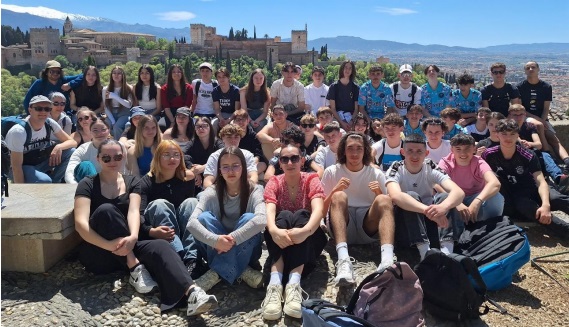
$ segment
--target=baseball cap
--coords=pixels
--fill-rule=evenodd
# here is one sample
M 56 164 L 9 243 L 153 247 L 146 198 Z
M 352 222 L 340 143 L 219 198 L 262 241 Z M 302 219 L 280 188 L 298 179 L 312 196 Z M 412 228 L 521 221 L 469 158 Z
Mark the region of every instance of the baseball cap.
M 408 64 L 403 64 L 405 65 L 400 66 L 399 73 L 407 72 L 411 72 L 411 73 L 413 72 L 412 67 L 412 66 Z
M 296 72 L 302 74 L 302 70 L 303 71 L 301 66 L 299 65 L 295 65 Z
M 191 116 L 191 112 L 189 108 L 185 107 L 182 107 L 177 109 L 176 114 L 181 114 L 185 115 L 189 117 Z
M 142 107 L 138 106 L 137 106 L 130 108 L 130 114 L 131 112 L 130 118 L 132 118 L 136 116 L 140 116 L 145 115 L 146 112 L 145 111 Z
M 54 60 L 50 60 L 49 62 L 48 60 L 45 66 L 45 69 L 56 68 L 61 68 L 61 65 L 58 61 Z
M 49 102 L 51 104 L 52 102 L 45 96 L 41 95 L 37 95 L 32 98 L 29 103 L 30 105 L 43 102 Z
M 200 64 L 198 69 L 204 68 L 204 67 L 209 69 L 213 71 L 212 65 L 210 63 L 206 62 L 205 62 L 201 64 Z

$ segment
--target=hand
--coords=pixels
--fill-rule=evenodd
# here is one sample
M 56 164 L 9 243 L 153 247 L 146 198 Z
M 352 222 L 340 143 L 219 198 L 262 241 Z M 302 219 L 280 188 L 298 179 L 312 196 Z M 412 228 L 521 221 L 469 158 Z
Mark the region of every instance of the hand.
M 536 220 L 537 218 L 539 222 L 543 224 L 550 224 L 551 222 L 551 217 L 552 219 L 550 208 L 547 206 L 545 206 L 541 205 L 536 212 Z
M 130 139 L 126 141 L 125 146 L 128 149 L 134 146 L 135 144 L 135 143 L 134 139 Z
M 448 211 L 439 204 L 435 205 L 431 205 L 426 208 L 423 213 L 424 213 L 427 218 L 437 223 L 438 227 L 444 228 L 448 227 L 448 220 L 446 216 L 447 212 Z
M 67 82 L 65 85 L 64 83 L 61 87 L 61 91 L 62 90 L 65 92 L 70 90 L 71 88 L 69 84 Z
M 276 149 L 280 147 L 281 145 L 280 138 L 273 138 L 273 140 L 271 142 L 273 146 L 274 149 Z
M 235 241 L 233 237 L 230 235 L 219 235 L 215 245 L 214 248 L 217 250 L 218 254 L 224 253 L 229 251 L 235 245 Z
M 110 91 L 106 91 L 105 95 L 105 99 L 110 99 L 111 97 L 110 96 L 111 92 Z
M 256 128 L 260 126 L 260 123 L 256 121 L 252 121 L 252 123 L 251 123 L 253 128 Z
M 159 226 L 157 227 L 151 228 L 149 232 L 150 237 L 154 238 L 155 239 L 163 239 L 172 242 L 174 239 L 175 234 L 175 230 L 172 228 L 165 226 Z
M 199 187 L 202 186 L 203 180 L 201 174 L 196 174 L 195 177 L 195 185 Z
M 482 146 L 478 148 L 476 152 L 477 157 L 478 156 L 481 156 L 482 154 L 486 149 L 486 147 Z
M 294 244 L 290 237 L 286 229 L 275 228 L 272 232 L 270 231 L 269 231 L 274 242 L 282 249 L 283 249 Z
M 343 129 L 347 132 L 351 130 L 350 124 L 347 122 L 341 121 L 340 124 L 342 128 Z
M 49 166 L 53 167 L 59 165 L 61 162 L 62 151 L 58 144 L 53 149 L 50 155 L 49 160 Z
M 348 178 L 344 177 L 342 177 L 338 182 L 334 188 L 332 192 L 334 193 L 335 192 L 343 191 L 349 187 L 350 185 L 350 181 Z
M 136 243 L 137 239 L 137 237 L 131 235 L 120 239 L 120 240 L 117 245 L 117 249 L 112 252 L 113 254 L 121 256 L 125 256 L 130 253 L 133 249 Z
M 219 118 L 219 126 L 222 127 L 226 126 L 230 121 L 228 120 L 230 119 L 227 119 Z
M 470 211 L 468 207 L 462 203 L 456 207 L 456 209 L 459 213 L 464 223 L 468 223 L 469 222 L 471 218 L 470 215 Z
M 528 141 L 524 140 L 520 140 L 520 144 L 524 147 L 526 148 L 530 148 L 531 147 Z
M 472 201 L 468 208 L 470 215 L 470 221 L 472 222 L 476 222 L 477 220 L 478 213 L 483 203 L 482 201 L 476 199 Z
M 304 228 L 293 228 L 286 231 L 289 237 L 294 244 L 299 244 L 305 241 L 310 235 L 309 231 Z
M 380 183 L 377 181 L 373 181 L 368 184 L 369 189 L 377 196 L 383 194 L 381 189 L 380 187 Z

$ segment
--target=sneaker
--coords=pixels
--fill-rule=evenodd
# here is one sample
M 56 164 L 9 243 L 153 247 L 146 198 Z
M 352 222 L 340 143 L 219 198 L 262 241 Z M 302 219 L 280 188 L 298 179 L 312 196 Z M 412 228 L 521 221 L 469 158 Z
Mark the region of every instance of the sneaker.
M 190 294 L 187 301 L 187 316 L 191 316 L 203 313 L 217 308 L 218 304 L 216 297 L 213 295 L 209 295 L 202 289 L 198 286 L 195 286 L 193 290 Z
M 218 274 L 214 271 L 210 269 L 204 274 L 199 278 L 195 280 L 195 284 L 205 291 L 206 292 L 210 290 L 214 286 L 221 281 L 221 280 Z
M 300 319 L 302 312 L 301 308 L 301 304 L 303 300 L 303 293 L 307 294 L 306 295 L 306 299 L 308 298 L 308 294 L 301 288 L 300 283 L 290 284 L 286 285 L 285 292 L 285 302 L 283 310 L 285 314 L 291 317 Z
M 266 296 L 261 305 L 262 307 L 262 315 L 265 320 L 279 320 L 282 316 L 282 295 L 283 289 L 282 285 L 274 284 L 270 284 L 267 288 Z
M 558 191 L 563 194 L 565 195 L 569 194 L 569 180 L 568 175 L 564 174 L 560 176 L 558 186 Z
M 262 287 L 263 283 L 263 275 L 260 271 L 252 269 L 252 268 L 248 266 L 243 272 L 239 278 L 240 279 L 246 283 L 249 287 L 254 288 L 258 288 Z
M 158 285 L 153 279 L 148 271 L 143 264 L 139 264 L 130 274 L 129 282 L 135 289 L 139 293 L 143 294 L 151 292 L 154 288 L 158 286 Z
M 335 283 L 337 287 L 346 286 L 344 287 L 355 286 L 355 281 L 353 271 L 352 262 L 356 260 L 351 257 L 347 259 L 338 260 L 336 264 L 336 272 Z
M 381 262 L 376 271 L 378 272 L 382 272 L 383 271 L 389 267 L 393 264 L 397 262 L 397 257 L 395 256 L 393 256 L 393 260 L 390 262 Z

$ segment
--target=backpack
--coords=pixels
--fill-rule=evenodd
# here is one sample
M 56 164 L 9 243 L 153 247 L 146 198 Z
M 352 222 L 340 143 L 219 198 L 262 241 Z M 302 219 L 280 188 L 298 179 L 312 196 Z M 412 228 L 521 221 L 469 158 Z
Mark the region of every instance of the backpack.
M 199 90 L 202 82 L 203 81 L 199 80 L 196 83 L 195 87 L 195 91 L 196 97 L 199 93 Z M 214 88 L 218 86 L 218 83 L 216 81 L 212 80 L 212 87 Z
M 414 103 L 414 101 L 415 95 L 418 89 L 417 85 L 415 83 L 411 83 L 412 88 L 411 91 L 411 101 L 407 108 L 408 110 Z M 394 101 L 398 92 L 399 82 L 398 84 L 397 82 L 393 84 L 393 93 Z
M 486 285 L 488 290 L 494 291 L 502 289 L 510 285 L 512 281 L 512 275 L 516 273 L 523 265 L 529 262 L 530 258 L 530 245 L 527 236 L 523 230 L 517 226 L 512 224 L 507 217 L 495 217 L 486 220 L 473 223 L 466 225 L 465 230 L 460 237 L 457 248 L 457 252 L 472 258 L 478 267 L 480 274 Z
M 346 307 L 335 305 L 323 299 L 309 299 L 302 302 L 302 322 L 304 327 L 377 327 L 363 319 L 353 315 L 346 313 Z
M 480 314 L 479 309 L 486 299 L 486 286 L 473 259 L 463 255 L 453 253 L 448 255 L 444 254 L 438 249 L 430 249 L 424 259 L 415 267 L 415 271 L 420 280 L 424 295 L 423 307 L 434 316 L 447 320 L 458 321 L 475 318 L 482 314 L 486 314 L 489 310 L 488 306 L 485 306 L 484 312 Z
M 379 157 L 377 163 L 377 165 L 381 166 L 383 171 L 384 172 L 385 172 L 391 167 L 383 167 L 382 164 L 382 160 L 384 156 L 387 143 L 386 142 L 386 138 L 382 138 L 379 142 L 381 142 L 382 148 L 382 152 Z M 400 148 L 401 147 L 402 149 L 403 145 L 403 140 L 401 140 Z M 402 160 L 405 158 L 403 157 L 405 156 L 401 155 L 402 157 L 401 161 Z
M 350 313 L 371 323 L 376 326 L 387 327 L 410 326 L 424 326 L 425 322 L 422 313 L 423 292 L 418 277 L 406 262 L 398 262 L 382 271 L 373 273 L 367 276 L 359 285 L 353 295 L 346 309 L 346 313 Z

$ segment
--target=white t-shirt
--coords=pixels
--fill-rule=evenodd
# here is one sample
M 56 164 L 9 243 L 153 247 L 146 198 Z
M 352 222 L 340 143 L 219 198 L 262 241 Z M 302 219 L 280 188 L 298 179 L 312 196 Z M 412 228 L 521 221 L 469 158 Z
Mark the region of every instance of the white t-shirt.
M 200 79 L 196 79 L 192 81 L 192 85 L 194 92 L 194 96 L 196 99 L 195 114 L 214 114 L 212 92 L 214 88 L 213 84 L 213 80 L 209 83 L 205 83 Z M 196 82 L 201 81 L 199 90 L 198 91 L 200 95 L 196 94 Z
M 210 155 L 207 161 L 206 166 L 204 172 L 204 176 L 209 175 L 213 175 L 211 176 L 217 177 L 217 172 L 218 174 L 217 168 L 219 157 L 223 149 L 220 149 Z M 241 149 L 244 155 L 247 166 L 247 173 L 257 172 L 257 166 L 255 162 L 254 156 L 249 150 Z
M 433 188 L 435 184 L 441 184 L 450 177 L 439 168 L 437 166 L 431 159 L 426 158 L 420 172 L 415 174 L 410 173 L 405 166 L 403 161 L 395 162 L 386 173 L 386 185 L 392 182 L 398 183 L 403 192 L 413 191 L 419 194 L 420 197 L 423 204 L 428 205 L 433 204 Z
M 330 146 L 326 146 L 319 150 L 314 160 L 314 162 L 325 169 L 330 166 L 336 164 L 337 158 L 337 157 L 336 153 L 335 153 L 330 150 Z
M 326 84 L 323 84 L 319 87 L 315 87 L 313 82 L 304 88 L 304 93 L 305 103 L 309 105 L 312 113 L 316 116 L 319 108 L 323 106 L 329 106 L 329 102 L 326 98 L 329 88 Z
M 366 166 L 361 170 L 357 172 L 353 172 L 347 169 L 345 165 L 336 164 L 329 167 L 325 170 L 321 181 L 325 194 L 329 195 L 340 179 L 344 177 L 348 178 L 350 181 L 350 186 L 344 190 L 348 197 L 348 205 L 351 207 L 370 207 L 376 196 L 369 188 L 368 184 L 373 181 L 378 181 L 382 192 L 386 194 L 385 184 L 386 180 L 385 175 L 378 169 L 371 166 Z
M 45 124 L 43 124 L 41 128 L 36 131 L 31 127 L 31 135 L 30 142 L 27 147 L 23 148 L 26 140 L 26 129 L 20 125 L 14 125 L 8 132 L 6 136 L 6 142 L 7 146 L 11 151 L 25 154 L 33 150 L 40 150 L 45 149 L 56 143 L 59 139 L 55 138 L 56 139 L 50 138 L 49 142 L 47 142 L 47 133 Z M 47 118 L 47 122 L 55 134 L 62 130 L 59 124 L 51 118 Z M 28 117 L 23 120 L 29 124 Z
M 438 163 L 442 158 L 447 156 L 451 151 L 451 147 L 450 142 L 449 140 L 442 140 L 442 142 L 440 146 L 436 149 L 432 149 L 427 142 L 426 146 L 429 153 L 426 158 L 430 158 L 433 162 Z
M 486 135 L 488 132 L 488 127 L 487 127 L 482 131 L 478 131 L 476 128 L 476 124 L 474 123 L 465 127 L 467 134 L 473 134 Z
M 65 112 L 61 112 L 60 116 L 57 122 L 68 135 L 72 134 L 71 133 L 72 126 L 72 122 Z M 54 133 L 52 129 L 51 139 L 57 141 L 58 143 L 58 140 Z
M 406 90 L 401 85 L 401 81 L 390 84 L 390 88 L 391 88 L 393 94 L 394 93 L 394 89 L 393 85 L 398 83 L 398 90 L 397 94 L 394 94 L 394 100 L 398 113 L 402 116 L 405 116 L 407 112 L 407 107 L 411 104 L 412 94 L 411 95 L 412 88 L 411 84 Z M 413 104 L 421 104 L 421 87 L 417 86 L 417 90 L 414 96 Z
M 299 103 L 305 102 L 304 91 L 304 87 L 301 83 L 294 79 L 293 86 L 289 87 L 284 86 L 282 78 L 275 81 L 272 85 L 270 89 L 270 94 L 271 98 L 277 98 L 276 104 L 285 105 L 292 104 L 298 107 Z
M 149 99 L 149 95 L 150 85 L 146 86 L 143 85 L 142 90 L 142 99 L 138 99 L 138 105 L 144 109 L 147 110 L 156 109 L 157 105 L 156 102 L 156 98 L 155 98 L 151 100 Z M 159 94 L 161 90 L 161 88 L 159 84 L 155 83 L 155 84 L 157 88 L 157 94 Z
M 375 162 L 378 162 L 380 157 L 382 153 L 384 154 L 381 163 L 379 163 L 383 171 L 387 171 L 393 162 L 402 160 L 403 159 L 400 152 L 401 146 L 402 141 L 400 139 L 398 144 L 395 148 L 391 148 L 388 143 L 386 139 L 383 139 L 371 145 L 372 149 L 376 150 Z M 384 144 L 386 144 L 384 152 Z

